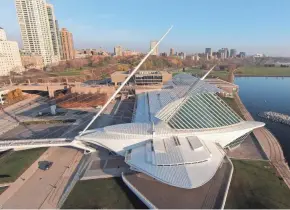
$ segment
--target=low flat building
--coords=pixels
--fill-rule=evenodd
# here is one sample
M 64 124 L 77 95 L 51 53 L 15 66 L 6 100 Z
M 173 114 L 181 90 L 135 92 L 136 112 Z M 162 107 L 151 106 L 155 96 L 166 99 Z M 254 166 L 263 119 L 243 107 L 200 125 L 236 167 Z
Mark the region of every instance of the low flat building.
M 116 86 L 121 84 L 128 76 L 129 75 L 128 72 L 122 71 L 117 71 L 113 73 L 109 76 L 111 76 L 111 80 L 114 85 Z
M 168 81 L 172 79 L 172 75 L 166 71 L 161 71 L 147 70 L 145 71 L 141 71 L 137 72 L 134 76 L 134 80 L 136 85 L 150 85 L 163 84 Z
M 222 90 L 220 93 L 223 97 L 226 97 L 233 98 L 234 94 L 234 93 L 238 92 L 239 88 L 239 86 L 235 84 L 229 82 L 216 78 L 208 78 L 210 79 L 206 79 L 206 82 L 210 84 L 215 85 Z
M 92 55 L 91 53 L 86 53 L 86 51 L 84 50 L 75 50 L 75 56 L 76 60 L 78 58 L 86 58 Z
M 172 79 L 172 75 L 166 71 L 146 70 L 142 70 L 144 71 L 138 71 L 134 76 L 129 82 L 130 83 L 136 85 L 158 85 L 163 84 L 168 81 Z M 117 71 L 112 74 L 111 75 L 111 79 L 113 84 L 117 86 L 118 85 L 119 85 L 128 77 L 129 73 L 130 72 L 118 71 Z
M 127 56 L 136 56 L 141 54 L 142 53 L 132 50 L 124 50 L 122 53 L 122 55 L 126 57 Z

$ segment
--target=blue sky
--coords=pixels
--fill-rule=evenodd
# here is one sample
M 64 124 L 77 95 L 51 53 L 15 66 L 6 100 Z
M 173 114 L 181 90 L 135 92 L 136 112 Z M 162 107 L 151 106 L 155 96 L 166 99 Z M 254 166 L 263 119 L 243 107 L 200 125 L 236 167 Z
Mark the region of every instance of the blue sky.
M 55 13 L 61 27 L 65 27 L 73 33 L 76 48 L 97 48 L 102 47 L 112 52 L 114 45 L 121 45 L 126 48 L 144 51 L 148 50 L 150 40 L 160 38 L 170 25 L 174 25 L 173 29 L 160 46 L 160 51 L 168 51 L 171 46 L 178 51 L 190 53 L 203 51 L 205 47 L 211 47 L 215 50 L 224 47 L 235 48 L 239 51 L 245 51 L 250 54 L 259 53 L 265 53 L 269 55 L 279 55 L 290 56 L 290 0 L 241 0 L 237 1 L 229 0 L 209 0 L 203 1 L 195 0 L 103 0 L 48 0 L 55 6 Z M 6 31 L 10 40 L 18 40 L 21 46 L 21 39 L 15 11 L 14 0 L 1 0 L 0 13 L 0 24 Z

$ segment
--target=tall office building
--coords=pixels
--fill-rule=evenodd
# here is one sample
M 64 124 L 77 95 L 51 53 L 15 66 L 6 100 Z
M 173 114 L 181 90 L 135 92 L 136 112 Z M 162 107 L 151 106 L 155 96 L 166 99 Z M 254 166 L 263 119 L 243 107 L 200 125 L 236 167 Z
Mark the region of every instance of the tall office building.
M 157 41 L 151 41 L 150 44 L 150 50 L 152 50 L 153 49 L 155 45 L 157 45 Z M 156 55 L 157 57 L 158 53 L 158 45 L 152 53 L 151 55 Z
M 225 59 L 229 57 L 230 56 L 230 52 L 229 52 L 228 48 L 223 48 L 218 51 L 219 53 L 218 57 L 222 59 Z
M 240 58 L 242 58 L 246 57 L 246 53 L 244 52 L 240 52 L 239 55 Z
M 182 52 L 180 52 L 179 54 L 178 52 L 178 57 L 183 60 L 186 58 L 186 53 Z
M 174 56 L 174 49 L 172 48 L 170 48 L 170 54 L 168 55 L 173 56 Z
M 122 56 L 123 54 L 122 55 L 123 51 L 122 53 L 122 47 L 120 46 L 115 46 L 114 49 L 114 55 L 118 56 Z
M 74 48 L 72 32 L 71 34 L 66 28 L 62 28 L 61 31 L 61 40 L 62 44 L 63 58 L 66 60 L 74 59 L 75 57 L 75 52 Z
M 225 52 L 224 48 L 223 48 L 219 50 L 217 54 L 217 57 L 221 59 L 225 59 L 226 57 L 225 56 Z
M 19 51 L 18 43 L 14 41 L 8 41 L 6 37 L 6 34 L 3 28 L 0 27 L 0 76 L 10 75 L 8 74 L 12 71 L 18 71 L 16 72 L 22 71 L 23 68 L 22 67 L 21 59 Z
M 209 55 L 207 56 L 212 56 L 212 49 L 210 48 L 205 48 L 205 54 Z
M 227 58 L 230 56 L 230 52 L 229 52 L 228 48 L 223 48 L 224 53 L 224 57 Z
M 234 58 L 235 56 L 236 58 L 237 53 L 236 49 L 231 49 L 230 52 L 230 57 Z
M 57 30 L 58 38 L 58 44 L 59 48 L 60 58 L 61 60 L 63 57 L 63 53 L 62 49 L 61 34 L 59 28 L 58 20 L 55 20 L 56 32 Z
M 45 0 L 15 0 L 17 14 L 18 20 L 20 27 L 23 44 L 24 50 L 27 52 L 34 53 L 42 56 L 45 65 L 47 65 L 57 61 L 55 58 L 53 44 L 51 34 L 49 19 L 47 9 L 47 5 Z
M 54 8 L 52 4 L 48 4 L 46 5 L 48 16 L 49 24 L 51 36 L 53 48 L 55 58 L 53 59 L 58 60 L 60 60 L 61 55 L 60 57 L 59 40 L 59 35 L 58 26 L 56 24 L 56 19 L 54 13 Z

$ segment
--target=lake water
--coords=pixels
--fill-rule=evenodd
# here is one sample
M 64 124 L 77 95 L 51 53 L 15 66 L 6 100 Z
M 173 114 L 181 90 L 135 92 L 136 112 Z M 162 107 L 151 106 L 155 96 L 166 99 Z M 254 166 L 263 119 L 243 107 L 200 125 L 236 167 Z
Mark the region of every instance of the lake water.
M 257 116 L 258 112 L 272 111 L 290 115 L 290 78 L 274 77 L 236 77 L 235 82 L 239 87 L 239 94 L 244 104 L 248 110 L 257 121 L 262 121 L 266 123 L 266 127 L 276 136 L 280 143 L 283 149 L 286 158 L 289 164 L 290 162 L 290 127 L 279 123 L 275 123 L 264 119 Z

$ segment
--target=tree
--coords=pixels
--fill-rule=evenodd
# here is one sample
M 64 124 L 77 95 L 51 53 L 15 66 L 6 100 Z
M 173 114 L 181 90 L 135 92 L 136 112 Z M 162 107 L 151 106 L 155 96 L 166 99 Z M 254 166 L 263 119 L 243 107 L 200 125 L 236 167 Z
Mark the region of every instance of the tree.
M 129 65 L 127 64 L 120 64 L 117 66 L 117 70 L 120 71 L 128 71 L 129 69 Z
M 17 88 L 17 89 L 14 90 L 9 92 L 7 95 L 7 98 L 8 102 L 11 102 L 16 99 L 21 99 L 23 95 L 22 90 Z
M 103 72 L 102 71 L 101 77 L 102 79 L 106 79 L 108 76 L 108 74 Z
M 23 70 L 23 68 L 19 66 L 17 66 L 13 68 L 10 73 L 12 75 L 20 75 Z
M 88 66 L 89 62 L 89 60 L 88 59 L 80 58 L 79 59 L 75 59 L 67 61 L 67 64 L 68 68 L 73 68 L 80 69 L 85 66 Z
M 7 98 L 8 102 L 10 102 L 14 100 L 14 96 L 12 91 L 11 91 L 7 94 Z
M 67 62 L 62 61 L 57 65 L 55 65 L 51 66 L 51 70 L 56 72 L 60 72 L 63 71 L 68 67 Z

